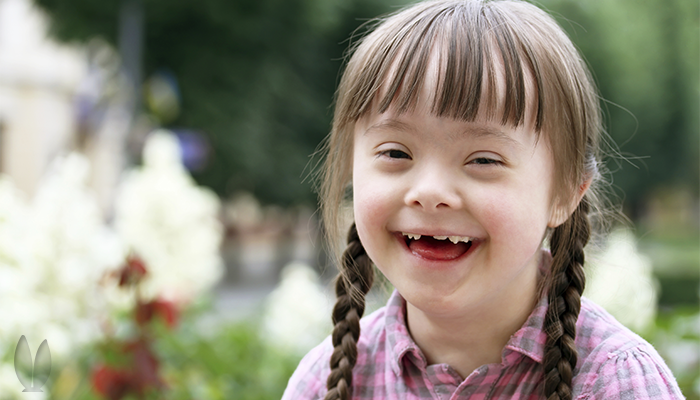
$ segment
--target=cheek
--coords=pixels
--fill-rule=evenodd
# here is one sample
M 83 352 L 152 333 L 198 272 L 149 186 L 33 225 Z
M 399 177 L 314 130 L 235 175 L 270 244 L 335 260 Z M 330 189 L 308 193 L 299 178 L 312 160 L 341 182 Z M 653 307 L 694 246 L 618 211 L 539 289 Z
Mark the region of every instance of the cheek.
M 358 164 L 357 160 L 355 160 L 355 167 L 353 171 L 353 202 L 354 218 L 359 231 L 364 231 L 366 226 L 377 220 L 386 211 L 385 202 L 383 198 L 385 195 L 377 181 L 366 169 L 361 168 L 362 164 Z
M 386 217 L 390 210 L 386 205 L 386 201 L 382 197 L 383 191 L 378 190 L 377 186 L 372 184 L 371 180 L 363 179 L 358 179 L 353 186 L 353 204 L 354 220 L 360 240 L 365 250 L 373 262 L 381 259 L 377 257 L 385 253 L 381 251 L 385 246 L 386 239 L 384 235 L 387 217 Z
M 549 220 L 549 200 L 546 191 L 531 189 L 540 187 L 537 182 L 522 182 L 522 184 L 480 193 L 480 201 L 478 213 L 481 217 L 481 221 L 492 241 L 505 242 L 510 246 L 525 246 L 529 248 L 534 245 L 539 245 L 544 234 Z
M 521 202 L 515 201 L 505 193 L 498 191 L 491 194 L 487 199 L 481 213 L 481 222 L 485 227 L 492 240 L 499 240 L 507 237 L 518 231 L 522 224 L 522 219 L 525 214 Z
M 354 218 L 359 230 L 360 229 L 369 224 L 381 214 L 381 207 L 378 207 L 377 202 L 373 201 L 367 196 L 354 194 L 353 206 Z M 357 193 L 357 189 L 355 189 L 355 193 Z
M 370 224 L 376 224 L 382 220 L 387 214 L 390 208 L 390 203 L 385 190 L 372 179 L 368 177 L 359 176 L 353 183 L 353 203 L 354 215 L 356 223 L 365 225 Z

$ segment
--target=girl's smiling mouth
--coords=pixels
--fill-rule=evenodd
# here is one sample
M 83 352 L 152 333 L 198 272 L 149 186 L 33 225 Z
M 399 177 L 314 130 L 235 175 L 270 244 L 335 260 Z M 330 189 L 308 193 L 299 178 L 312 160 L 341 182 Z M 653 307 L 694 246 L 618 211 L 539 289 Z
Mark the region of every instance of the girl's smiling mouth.
M 463 236 L 431 236 L 402 232 L 397 234 L 408 250 L 415 255 L 422 258 L 433 261 L 453 261 L 467 254 L 474 244 L 474 238 Z

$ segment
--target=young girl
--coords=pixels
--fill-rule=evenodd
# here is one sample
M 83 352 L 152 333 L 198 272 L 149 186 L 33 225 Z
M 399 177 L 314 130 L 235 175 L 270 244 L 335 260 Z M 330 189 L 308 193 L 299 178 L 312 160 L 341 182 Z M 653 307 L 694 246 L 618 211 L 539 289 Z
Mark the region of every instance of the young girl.
M 354 219 L 340 263 L 333 335 L 304 357 L 290 381 L 283 399 L 672 399 L 683 398 L 671 373 L 653 348 L 581 295 L 584 288 L 584 249 L 590 234 L 589 212 L 595 211 L 601 127 L 598 99 L 591 76 L 571 42 L 551 18 L 532 5 L 516 1 L 440 0 L 417 4 L 384 20 L 356 46 L 339 85 L 333 128 L 327 143 L 327 155 L 322 185 L 322 211 L 333 244 L 338 242 L 347 190 L 352 189 Z M 396 288 L 386 306 L 362 320 L 365 297 L 373 283 L 373 263 Z

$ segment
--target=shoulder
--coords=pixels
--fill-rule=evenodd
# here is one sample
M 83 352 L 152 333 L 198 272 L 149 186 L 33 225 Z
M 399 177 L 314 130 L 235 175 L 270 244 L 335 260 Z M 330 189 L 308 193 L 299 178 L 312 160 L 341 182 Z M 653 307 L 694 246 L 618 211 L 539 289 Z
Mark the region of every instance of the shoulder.
M 604 309 L 586 297 L 582 297 L 581 302 L 581 308 L 577 323 L 576 341 L 577 349 L 582 356 L 586 357 L 603 352 L 610 352 L 617 353 L 626 349 L 631 348 L 650 346 L 646 341 L 617 321 L 615 318 Z
M 574 396 L 578 399 L 684 399 L 672 374 L 661 357 L 650 344 L 617 321 L 601 307 L 586 298 L 582 298 L 581 309 L 577 325 L 576 344 L 579 358 L 574 379 Z
M 291 377 L 281 400 L 302 399 L 306 400 L 321 399 L 326 395 L 326 383 L 330 370 L 330 359 L 334 349 L 330 335 L 325 340 L 306 354 Z M 384 324 L 385 306 L 361 319 L 361 333 L 358 345 L 358 359 L 356 368 L 371 364 L 372 355 L 378 351 L 377 344 L 384 342 L 379 340 L 384 333 Z

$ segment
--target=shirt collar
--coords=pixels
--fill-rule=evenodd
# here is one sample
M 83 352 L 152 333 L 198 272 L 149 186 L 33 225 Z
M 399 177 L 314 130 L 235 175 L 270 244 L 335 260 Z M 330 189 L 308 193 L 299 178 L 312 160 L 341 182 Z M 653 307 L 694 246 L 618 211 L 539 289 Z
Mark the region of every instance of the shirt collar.
M 543 329 L 544 320 L 548 305 L 548 301 L 547 296 L 542 296 L 526 321 L 520 329 L 513 334 L 506 345 L 502 354 L 504 362 L 508 361 L 509 350 L 525 355 L 532 359 L 538 363 L 542 363 L 546 338 L 546 334 Z
M 408 355 L 412 355 L 414 361 L 419 368 L 424 369 L 427 365 L 427 360 L 410 335 L 406 323 L 406 301 L 395 289 L 386 305 L 385 323 L 387 338 L 387 348 L 389 359 L 392 369 L 397 376 L 402 373 L 404 357 Z
M 385 317 L 385 324 L 387 336 L 387 348 L 392 368 L 397 375 L 401 374 L 405 356 L 411 356 L 417 367 L 424 369 L 427 365 L 427 360 L 410 335 L 406 323 L 406 301 L 395 289 L 388 301 Z M 522 327 L 511 336 L 502 353 L 502 362 L 507 365 L 516 360 L 512 357 L 513 352 L 527 356 L 538 363 L 542 363 L 546 338 L 546 334 L 543 329 L 545 316 L 548 306 L 547 296 L 543 295 L 538 302 Z M 545 250 L 541 259 L 540 271 L 545 275 L 551 263 L 551 255 Z

